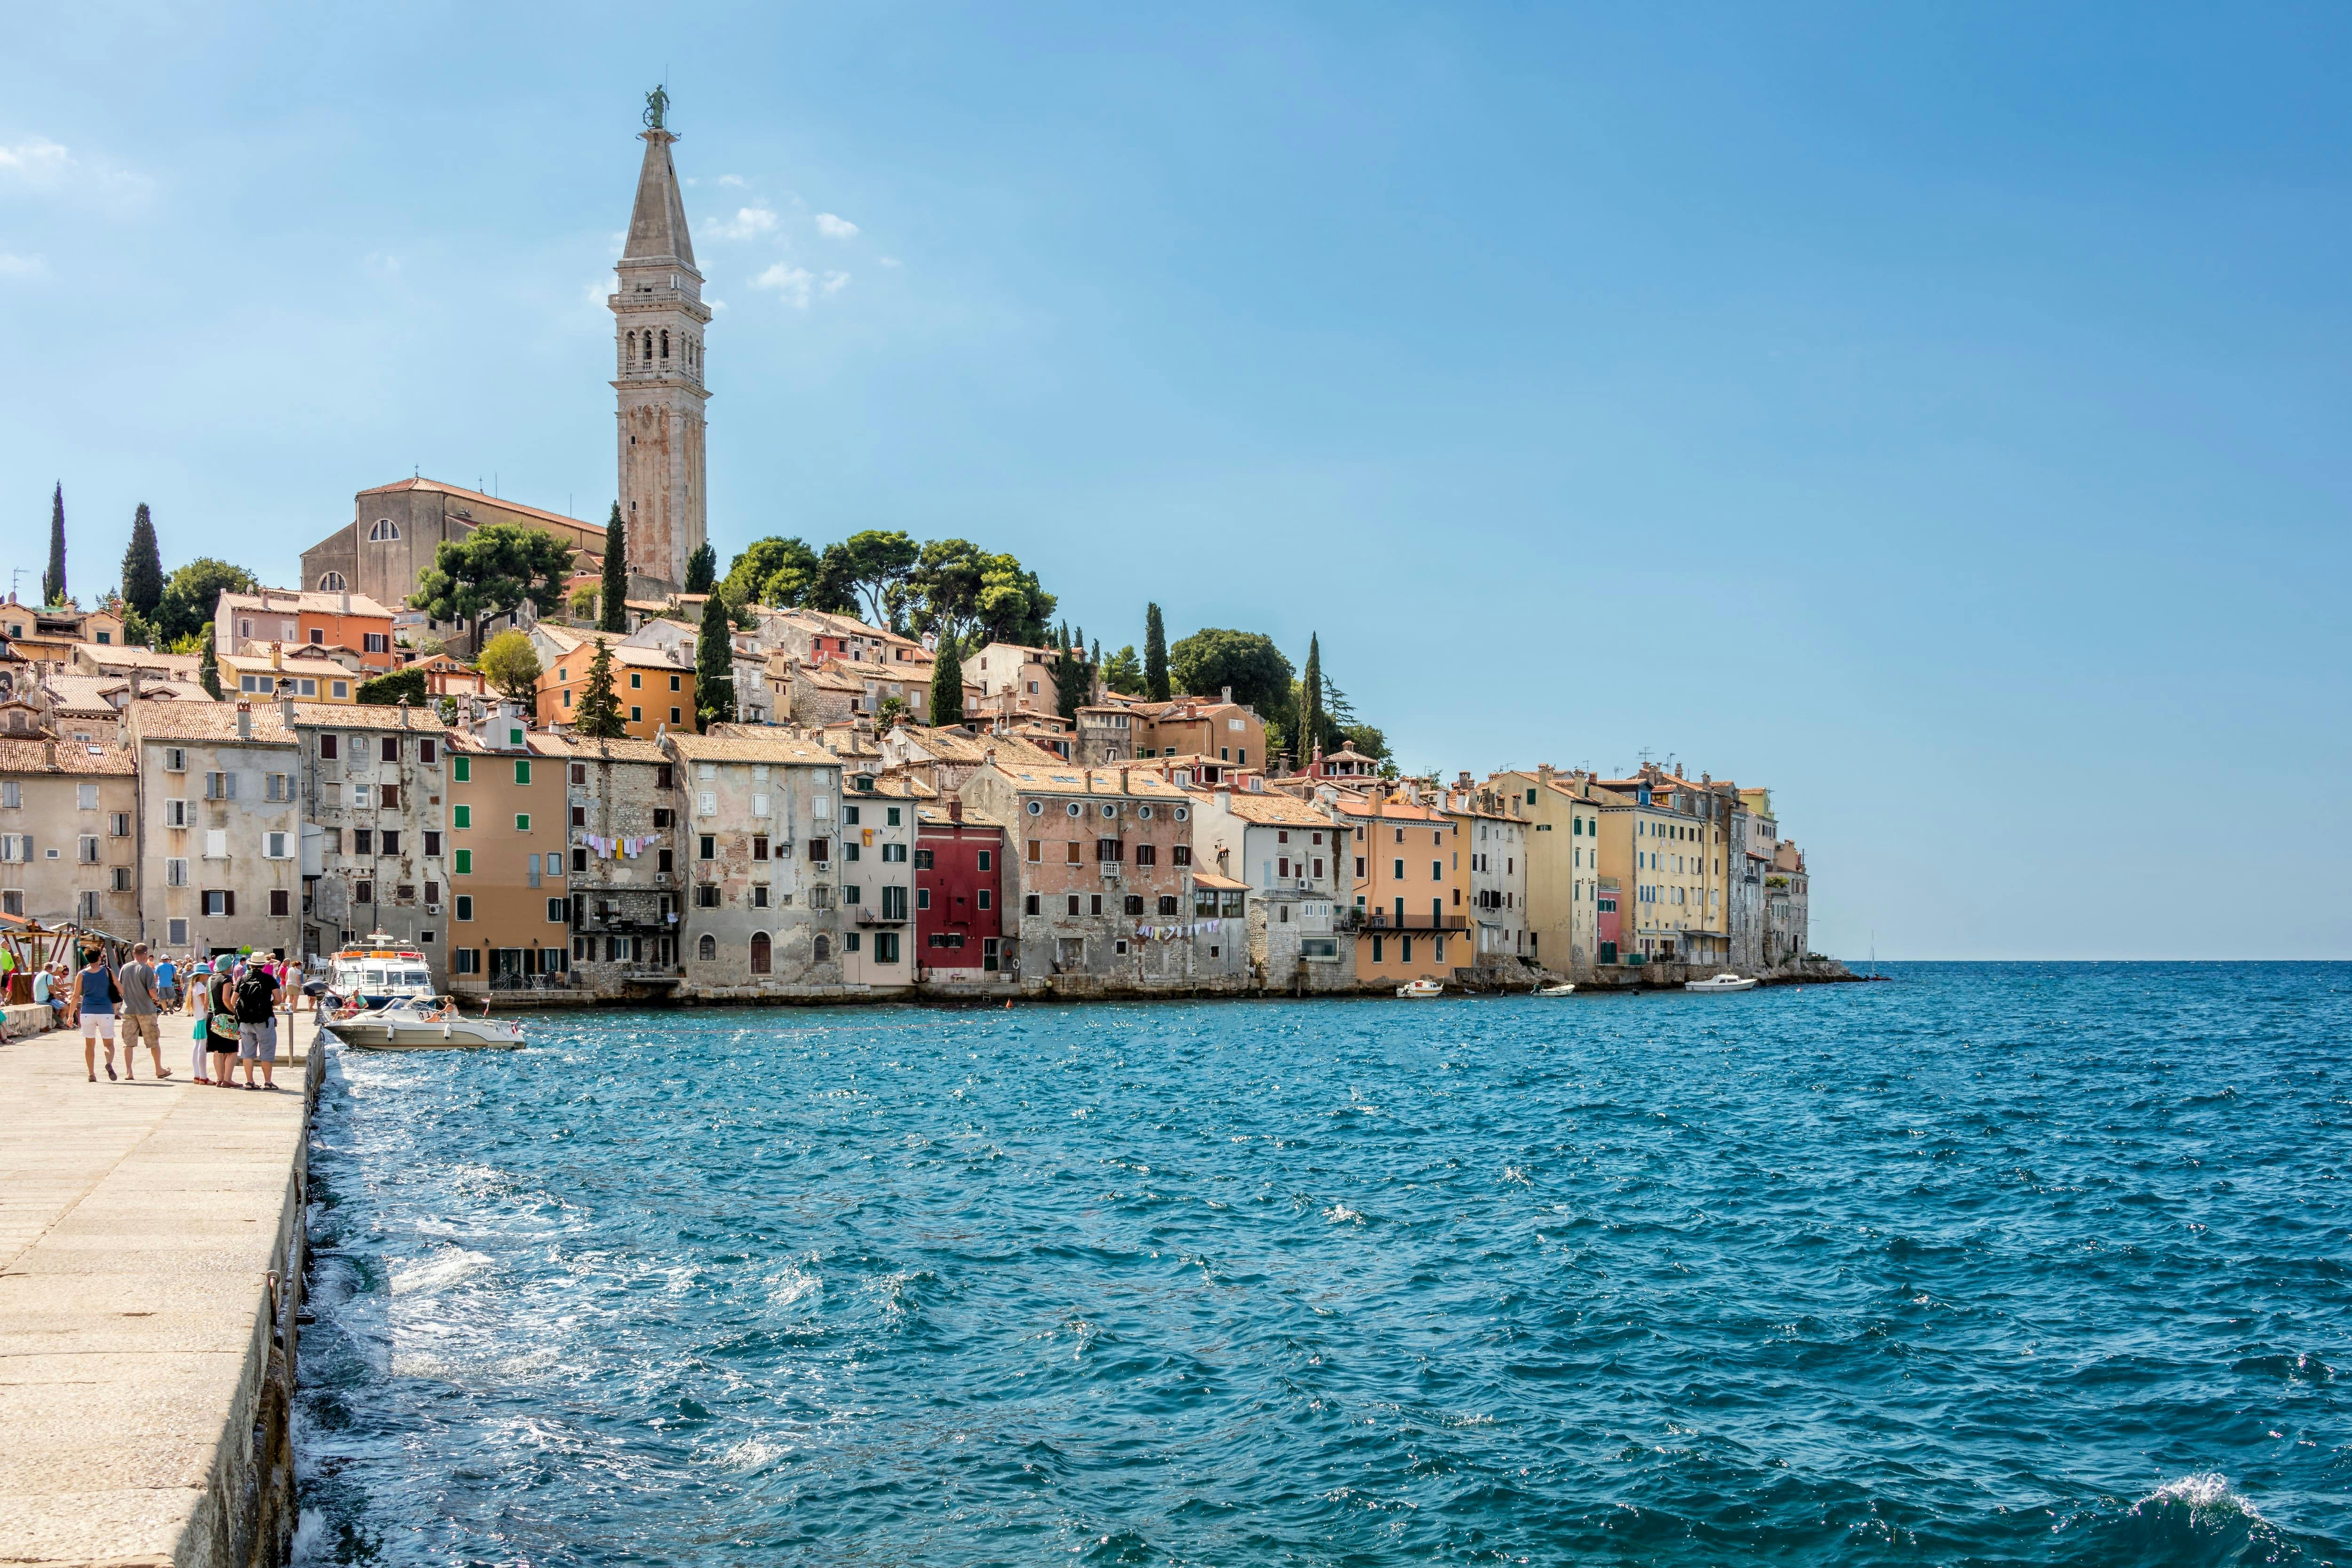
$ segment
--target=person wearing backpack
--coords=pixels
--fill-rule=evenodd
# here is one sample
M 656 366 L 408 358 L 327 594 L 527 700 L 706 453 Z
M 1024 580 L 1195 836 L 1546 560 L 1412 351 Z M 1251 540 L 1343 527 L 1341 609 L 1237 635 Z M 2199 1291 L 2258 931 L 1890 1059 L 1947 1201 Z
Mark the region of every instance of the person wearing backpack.
M 212 1080 L 215 1087 L 234 1088 L 233 1074 L 239 1047 L 240 1030 L 235 1010 L 235 978 L 231 963 L 225 959 L 215 963 L 204 993 L 204 1004 L 209 1010 L 206 1021 L 207 1047 L 213 1063 Z
M 277 1042 L 276 1010 L 280 988 L 266 963 L 257 958 L 248 962 L 235 984 L 234 994 L 238 1042 L 237 1054 L 245 1073 L 245 1089 L 274 1090 L 273 1076 Z M 257 1063 L 260 1068 L 263 1081 L 257 1086 L 252 1079 Z

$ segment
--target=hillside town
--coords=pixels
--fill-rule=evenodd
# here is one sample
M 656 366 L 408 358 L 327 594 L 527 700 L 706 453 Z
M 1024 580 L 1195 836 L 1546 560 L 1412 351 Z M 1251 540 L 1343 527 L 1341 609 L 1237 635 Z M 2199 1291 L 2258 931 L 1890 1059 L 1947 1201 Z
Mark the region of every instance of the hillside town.
M 40 603 L 0 605 L 0 929 L 67 924 L 174 953 L 324 955 L 379 933 L 425 955 L 436 984 L 461 997 L 509 993 L 551 1001 L 1346 993 L 1430 981 L 1474 988 L 1663 984 L 1725 970 L 1770 978 L 1808 973 L 1807 868 L 1764 788 L 1649 762 L 1614 776 L 1545 763 L 1486 773 L 1402 773 L 1309 649 L 1299 669 L 1264 636 L 1209 627 L 1171 645 L 1153 605 L 1139 655 L 1050 624 L 1056 601 L 1018 561 L 969 544 L 867 531 L 823 549 L 766 537 L 719 571 L 706 527 L 706 307 L 661 103 L 654 103 L 614 294 L 618 495 L 602 526 L 417 475 L 356 491 L 352 520 L 305 551 L 292 588 L 207 557 L 163 575 L 153 519 L 140 507 L 120 582 L 85 610 L 68 590 L 61 483 Z

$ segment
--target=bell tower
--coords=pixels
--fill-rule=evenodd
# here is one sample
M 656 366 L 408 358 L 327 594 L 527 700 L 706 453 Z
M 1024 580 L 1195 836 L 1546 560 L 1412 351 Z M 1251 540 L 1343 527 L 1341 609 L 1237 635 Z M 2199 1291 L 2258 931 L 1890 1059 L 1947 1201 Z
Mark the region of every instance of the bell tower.
M 712 313 L 704 303 L 670 148 L 678 138 L 666 127 L 668 95 L 659 87 L 647 98 L 641 140 L 646 142 L 624 254 L 615 267 L 619 284 L 608 302 L 615 317 L 618 478 L 618 500 L 626 526 L 630 572 L 682 585 L 689 558 L 707 540 L 704 333 Z

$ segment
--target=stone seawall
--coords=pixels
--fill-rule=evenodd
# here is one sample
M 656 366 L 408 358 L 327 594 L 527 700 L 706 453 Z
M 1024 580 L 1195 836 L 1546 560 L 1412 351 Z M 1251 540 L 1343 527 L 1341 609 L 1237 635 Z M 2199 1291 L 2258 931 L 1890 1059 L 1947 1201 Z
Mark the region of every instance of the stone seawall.
M 322 1051 L 279 1052 L 278 1093 L 191 1085 L 189 1019 L 166 1018 L 162 1055 L 173 1078 L 158 1082 L 143 1047 L 132 1079 L 87 1081 L 80 1036 L 59 1030 L 0 1048 L 0 1113 L 9 1129 L 0 1154 L 0 1563 L 260 1568 L 287 1561 L 295 1522 L 289 1414 L 305 1252 L 308 1112 L 324 1068 Z M 307 1020 L 294 1026 L 307 1047 L 311 1032 Z

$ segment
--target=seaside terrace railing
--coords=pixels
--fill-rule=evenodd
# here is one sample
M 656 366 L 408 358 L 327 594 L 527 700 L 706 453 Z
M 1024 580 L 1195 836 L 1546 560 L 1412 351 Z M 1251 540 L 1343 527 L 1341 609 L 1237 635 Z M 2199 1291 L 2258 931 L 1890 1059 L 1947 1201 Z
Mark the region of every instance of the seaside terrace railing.
M 1407 913 L 1401 921 L 1392 910 L 1367 910 L 1349 908 L 1336 911 L 1336 929 L 1347 931 L 1384 932 L 1456 932 L 1467 930 L 1466 917 L 1456 915 L 1435 916 Z

